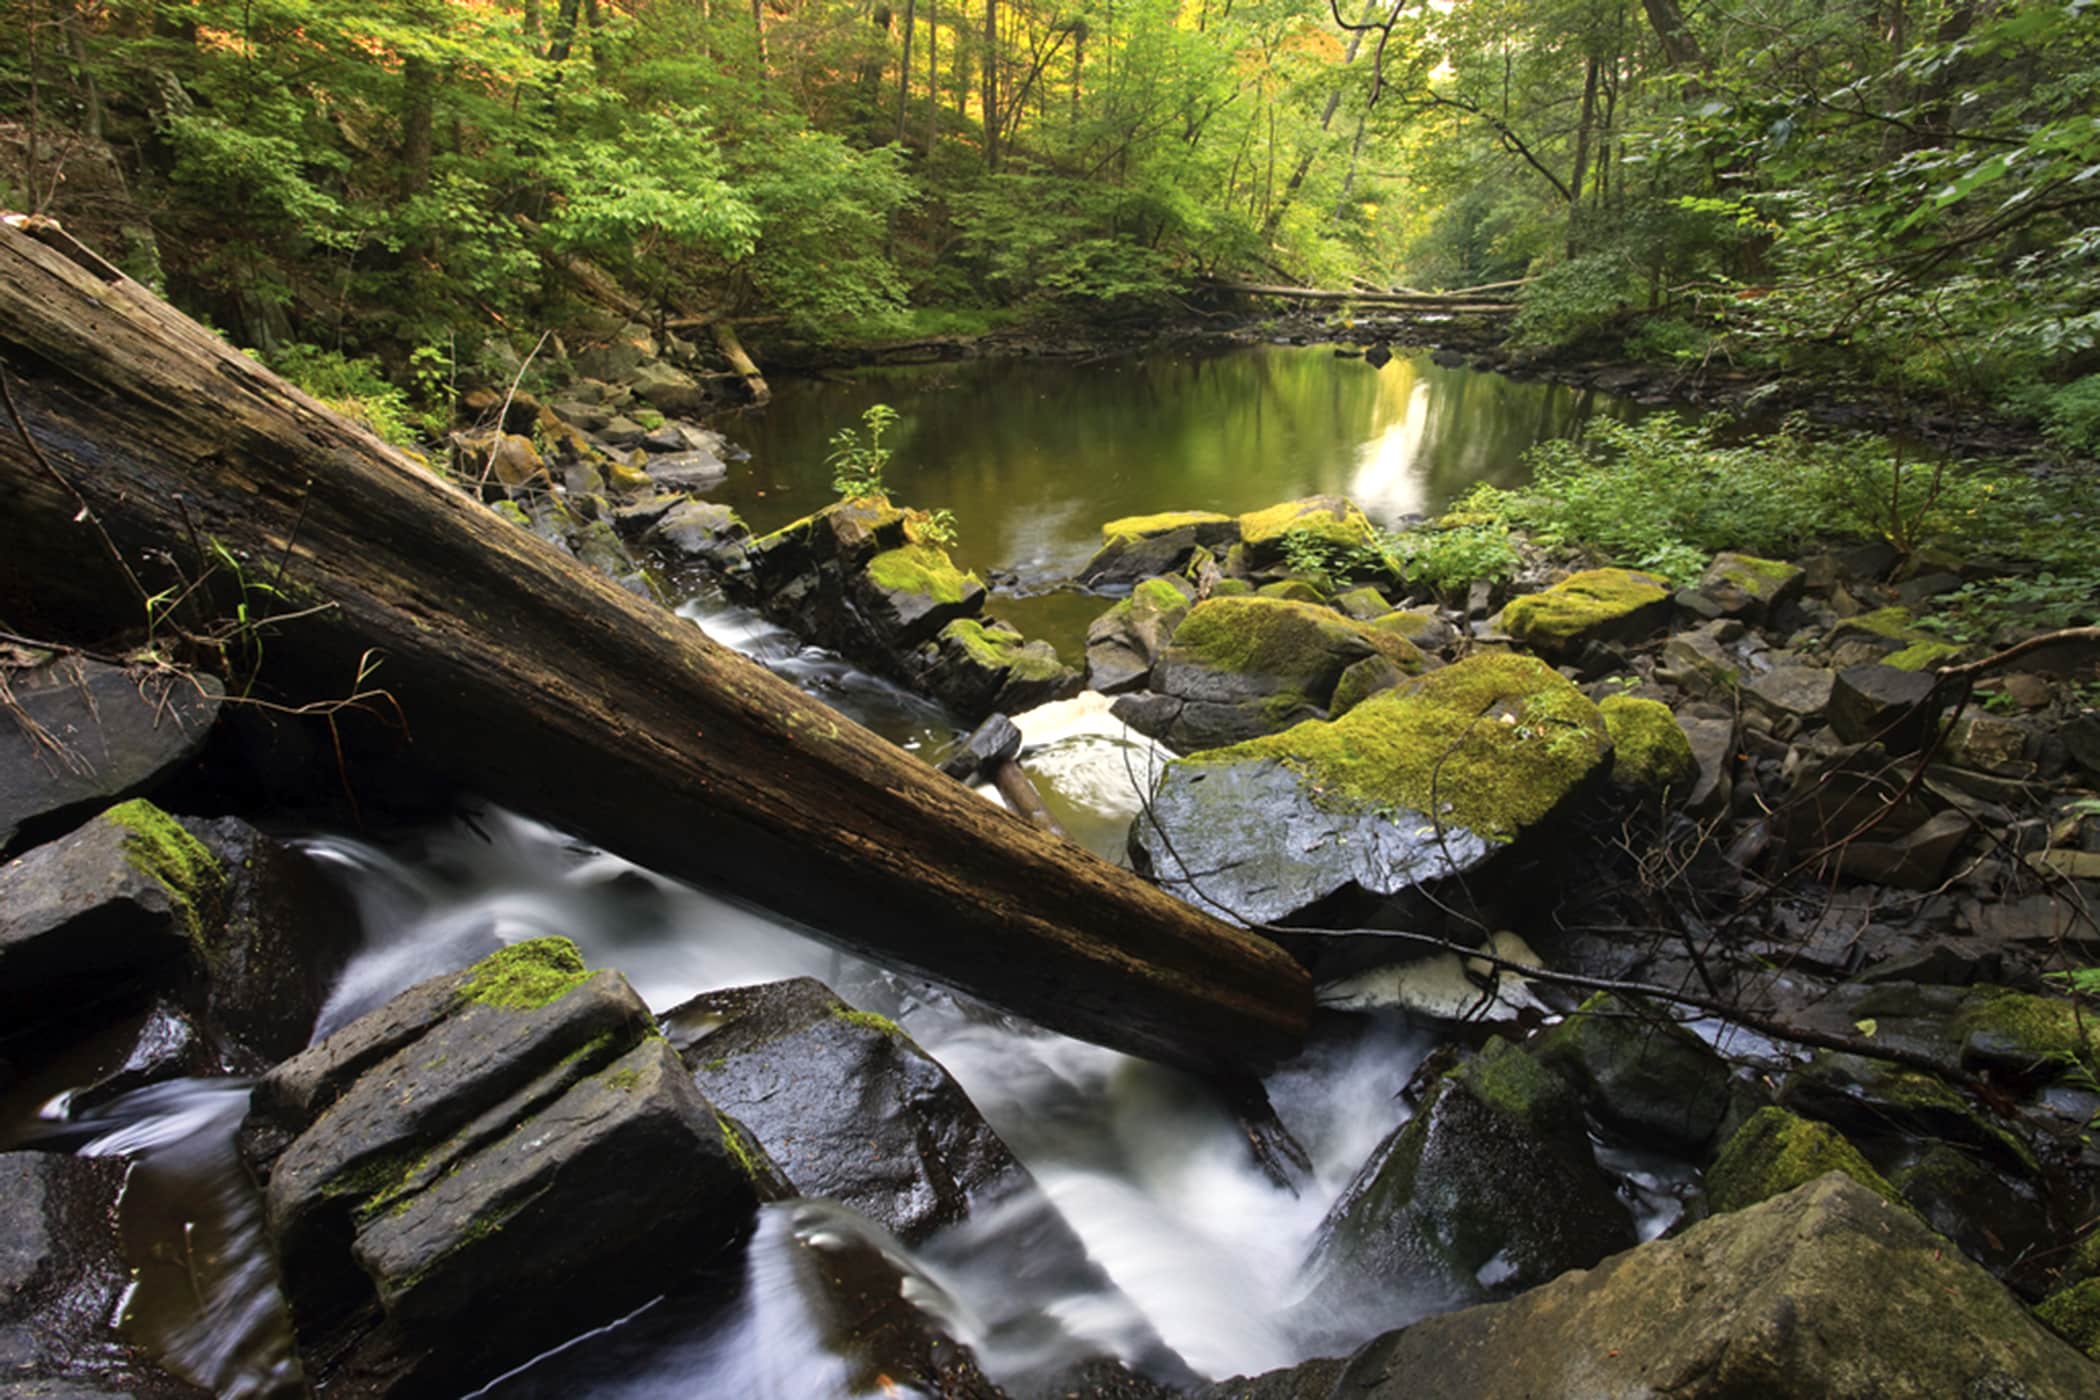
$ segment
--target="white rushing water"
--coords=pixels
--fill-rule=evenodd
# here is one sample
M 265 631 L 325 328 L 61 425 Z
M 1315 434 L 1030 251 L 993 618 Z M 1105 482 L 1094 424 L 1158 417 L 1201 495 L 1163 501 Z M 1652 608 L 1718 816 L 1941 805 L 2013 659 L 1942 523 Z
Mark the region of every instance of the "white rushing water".
M 414 984 L 531 937 L 570 937 L 592 967 L 617 967 L 659 1015 L 702 992 L 793 977 L 816 977 L 853 1005 L 893 1017 L 957 1079 L 987 1120 L 1041 1187 L 988 1206 L 911 1250 L 840 1205 L 805 1201 L 765 1207 L 736 1277 L 705 1298 L 666 1298 L 489 1386 L 489 1395 L 674 1397 L 705 1391 L 768 1400 L 906 1392 L 854 1356 L 854 1343 L 824 1312 L 810 1262 L 828 1251 L 895 1276 L 902 1295 L 967 1344 L 995 1380 L 1035 1381 L 1091 1354 L 1213 1378 L 1278 1368 L 1400 1321 L 1420 1305 L 1366 1294 L 1362 1318 L 1305 1315 L 1301 1271 L 1326 1211 L 1379 1142 L 1407 1116 L 1401 1093 L 1433 1042 L 1393 1013 L 1358 1015 L 1270 1079 L 1271 1101 L 1313 1164 L 1295 1189 L 1277 1185 L 1254 1161 L 1243 1126 L 1207 1086 L 1185 1075 L 1019 1022 L 886 972 L 732 899 L 669 881 L 514 814 L 488 807 L 388 848 L 330 835 L 300 843 L 338 876 L 360 916 L 365 941 L 330 993 L 315 1034 L 319 1039 Z M 148 1330 L 175 1370 L 225 1395 L 267 1395 L 298 1383 L 254 1198 L 232 1147 L 247 1083 L 182 1081 L 125 1096 L 70 1127 L 87 1152 L 135 1156 L 125 1227 L 134 1255 L 182 1258 L 176 1274 L 142 1273 L 135 1301 L 155 1317 Z M 1022 717 L 1026 763 L 1085 843 L 1113 858 L 1165 751 L 1124 732 L 1095 695 Z M 941 745 L 955 733 L 934 707 L 741 611 L 687 608 L 712 633 L 912 747 Z M 1076 1234 L 1099 1269 L 1048 1276 L 1028 1266 L 1050 1211 Z M 1616 1166 L 1662 1202 L 1673 1186 L 1667 1166 L 1629 1159 Z

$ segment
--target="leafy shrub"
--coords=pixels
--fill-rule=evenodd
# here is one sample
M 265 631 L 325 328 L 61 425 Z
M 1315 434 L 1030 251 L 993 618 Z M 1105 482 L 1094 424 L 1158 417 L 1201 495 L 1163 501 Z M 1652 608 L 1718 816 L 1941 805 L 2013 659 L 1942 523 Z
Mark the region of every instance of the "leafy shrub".
M 2038 415 L 2049 438 L 2058 445 L 2072 451 L 2089 454 L 2100 453 L 2100 374 L 2089 374 L 2063 385 L 2051 387 L 2040 396 Z
M 365 425 L 384 440 L 401 445 L 412 445 L 429 423 L 412 407 L 407 392 L 389 381 L 376 357 L 350 358 L 339 352 L 306 343 L 282 348 L 270 357 L 271 368 L 332 410 Z
M 1508 527 L 1497 519 L 1407 532 L 1391 537 L 1391 552 L 1399 561 L 1408 583 L 1426 586 L 1447 599 L 1465 590 L 1476 580 L 1498 582 L 1511 578 L 1522 561 L 1511 543 Z
M 1569 344 L 1601 328 L 1632 302 L 1634 267 L 1625 254 L 1614 251 L 1587 255 L 1567 260 L 1539 274 L 1525 289 L 1520 310 L 1514 321 L 1514 339 L 1521 344 Z
M 867 438 L 863 441 L 860 431 L 849 427 L 838 430 L 830 439 L 832 450 L 825 459 L 833 472 L 832 484 L 835 494 L 844 501 L 885 494 L 884 472 L 893 452 L 882 444 L 885 433 L 897 422 L 899 415 L 889 405 L 878 403 L 870 407 L 861 415 Z

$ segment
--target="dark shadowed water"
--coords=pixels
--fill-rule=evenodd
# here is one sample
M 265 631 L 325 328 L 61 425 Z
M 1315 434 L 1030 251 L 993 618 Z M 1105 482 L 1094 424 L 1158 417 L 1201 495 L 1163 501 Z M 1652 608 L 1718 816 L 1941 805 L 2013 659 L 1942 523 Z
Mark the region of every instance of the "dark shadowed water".
M 878 401 L 903 415 L 888 437 L 890 495 L 901 504 L 954 511 L 958 562 L 981 573 L 1004 570 L 1027 598 L 1001 601 L 998 612 L 1069 653 L 1102 602 L 1048 591 L 1074 574 L 1100 543 L 1100 525 L 1116 517 L 1173 510 L 1208 510 L 1235 514 L 1315 493 L 1347 494 L 1384 526 L 1441 509 L 1477 481 L 1508 486 L 1523 480 L 1522 452 L 1539 440 L 1568 434 L 1594 411 L 1615 411 L 1616 400 L 1586 391 L 1434 365 L 1426 354 L 1398 357 L 1380 370 L 1324 347 L 1266 346 L 1093 361 L 989 360 L 883 369 L 779 383 L 773 405 L 724 424 L 730 437 L 753 453 L 711 497 L 734 506 L 756 532 L 776 528 L 831 501 L 828 439 Z

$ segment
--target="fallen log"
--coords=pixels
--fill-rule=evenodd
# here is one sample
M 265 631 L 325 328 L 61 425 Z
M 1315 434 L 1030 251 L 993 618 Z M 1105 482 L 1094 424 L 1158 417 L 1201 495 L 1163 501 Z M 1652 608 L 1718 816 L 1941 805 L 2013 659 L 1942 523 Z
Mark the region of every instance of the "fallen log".
M 280 591 L 279 611 L 316 610 L 270 630 L 264 681 L 290 702 L 340 696 L 369 648 L 384 658 L 377 675 L 410 724 L 417 759 L 458 784 L 671 876 L 709 883 L 807 924 L 834 943 L 937 980 L 1071 1035 L 1211 1073 L 1263 1068 L 1300 1043 L 1312 1001 L 1306 974 L 1270 942 L 1224 925 L 1074 845 L 1033 828 L 498 516 L 412 460 L 313 401 L 116 272 L 3 225 L 0 232 L 0 618 L 62 620 L 74 628 L 138 626 L 141 592 L 180 584 L 184 561 L 222 547 Z
M 1219 290 L 1249 295 L 1308 301 L 1346 302 L 1370 306 L 1381 306 L 1456 314 L 1513 314 L 1519 309 L 1514 302 L 1471 299 L 1461 295 L 1414 292 L 1372 292 L 1249 283 L 1214 279 L 1207 284 Z
M 718 348 L 735 372 L 742 378 L 754 406 L 763 406 L 770 402 L 770 389 L 759 368 L 743 347 L 731 323 L 725 320 L 717 320 L 712 323 L 712 332 Z

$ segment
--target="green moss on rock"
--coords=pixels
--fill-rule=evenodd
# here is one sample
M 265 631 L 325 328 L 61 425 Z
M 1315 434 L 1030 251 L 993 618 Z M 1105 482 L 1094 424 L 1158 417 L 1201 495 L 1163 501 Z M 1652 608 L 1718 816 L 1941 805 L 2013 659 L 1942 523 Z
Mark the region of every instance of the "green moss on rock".
M 1154 577 L 1142 581 L 1134 587 L 1130 601 L 1134 605 L 1141 605 L 1159 612 L 1167 612 L 1188 607 L 1190 599 L 1188 594 L 1166 578 Z
M 1961 651 L 1961 647 L 1950 643 L 1928 640 L 1915 642 L 1881 659 L 1883 664 L 1900 670 L 1919 671 L 1935 668 L 1954 659 Z
M 1212 597 L 1221 598 L 1253 595 L 1255 586 L 1248 580 L 1240 578 L 1221 578 L 1214 583 L 1211 592 Z
M 2100 1279 L 2089 1279 L 2052 1295 L 2035 1307 L 2035 1317 L 2089 1357 L 2100 1361 Z
M 1266 584 L 1255 590 L 1259 596 L 1318 604 L 1325 602 L 1325 596 L 1322 591 L 1303 579 L 1291 578 Z
M 163 888 L 186 934 L 198 940 L 217 919 L 226 881 L 223 867 L 201 843 L 168 814 L 141 797 L 112 806 L 103 813 L 103 819 L 125 831 L 123 847 L 127 863 Z
M 1359 809 L 1414 810 L 1463 826 L 1489 839 L 1506 839 L 1545 817 L 1593 770 L 1605 751 L 1606 729 L 1597 708 L 1563 677 L 1535 658 L 1512 654 L 1475 656 L 1365 700 L 1338 720 L 1306 722 L 1286 731 L 1183 759 L 1183 763 L 1219 763 L 1274 757 L 1302 773 L 1323 800 Z
M 1697 774 L 1697 765 L 1688 740 L 1668 707 L 1657 701 L 1621 695 L 1608 697 L 1598 706 L 1613 744 L 1612 781 L 1619 787 L 1645 793 L 1687 789 Z
M 1834 1170 L 1841 1172 L 1898 1206 L 1908 1209 L 1897 1192 L 1838 1130 L 1775 1107 L 1765 1107 L 1749 1118 L 1726 1143 L 1705 1178 L 1708 1201 L 1715 1212 L 1738 1210 L 1786 1192 Z
M 877 1013 L 862 1010 L 841 1004 L 833 1009 L 833 1014 L 838 1020 L 900 1040 L 908 1038 L 900 1025 L 890 1018 Z
M 1320 670 L 1322 658 L 1338 638 L 1357 636 L 1411 675 L 1425 664 L 1420 650 L 1398 634 L 1352 621 L 1324 607 L 1299 601 L 1256 596 L 1212 597 L 1191 611 L 1174 634 L 1173 647 L 1181 656 L 1215 671 L 1300 677 Z
M 956 567 L 945 551 L 935 546 L 913 544 L 879 553 L 869 560 L 865 572 L 872 583 L 888 592 L 917 594 L 930 597 L 941 604 L 960 604 L 973 589 L 982 591 L 982 583 L 972 574 L 966 574 Z
M 1997 1058 L 2005 1058 L 2007 1051 L 2039 1067 L 2055 1060 L 2067 1067 L 2076 1060 L 2092 1065 L 2100 1062 L 2100 1015 L 2084 1011 L 2066 999 L 2028 994 L 2000 988 L 1980 987 L 1967 999 L 1951 1026 L 1957 1036 L 1988 1038 Z
M 1286 533 L 1308 535 L 1322 542 L 1346 548 L 1374 545 L 1377 531 L 1365 514 L 1354 504 L 1339 496 L 1320 496 L 1291 501 L 1238 517 L 1242 539 L 1249 548 L 1280 543 Z
M 977 619 L 963 618 L 951 622 L 942 629 L 941 636 L 959 646 L 972 662 L 988 669 L 1009 671 L 1015 679 L 1022 681 L 1052 680 L 1063 674 L 1065 667 L 1049 647 L 1032 645 L 1022 635 L 996 627 L 988 627 Z
M 481 960 L 468 970 L 460 991 L 465 1002 L 514 1010 L 530 1010 L 550 1004 L 588 979 L 590 975 L 575 944 L 565 937 L 545 937 L 515 944 Z
M 1644 619 L 1666 620 L 1670 595 L 1667 585 L 1654 576 L 1616 567 L 1579 572 L 1543 591 L 1514 599 L 1502 612 L 1503 629 L 1524 644 L 1548 652 L 1563 652 L 1593 637 L 1616 637 L 1641 628 Z
M 1119 518 L 1108 522 L 1101 528 L 1104 545 L 1120 539 L 1138 539 L 1198 525 L 1229 523 L 1233 517 L 1218 513 L 1203 511 L 1169 512 Z
M 1533 1129 L 1542 1129 L 1563 1112 L 1570 1089 L 1564 1080 L 1534 1056 L 1513 1043 L 1498 1037 L 1489 1041 L 1480 1054 L 1452 1072 L 1452 1077 L 1465 1084 L 1479 1100 Z

